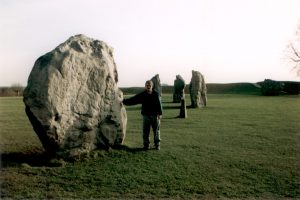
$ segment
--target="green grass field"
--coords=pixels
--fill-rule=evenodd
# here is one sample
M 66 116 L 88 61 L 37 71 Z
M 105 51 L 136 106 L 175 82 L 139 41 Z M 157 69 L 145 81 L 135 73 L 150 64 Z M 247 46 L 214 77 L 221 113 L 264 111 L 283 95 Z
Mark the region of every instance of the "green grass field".
M 300 96 L 288 96 L 266 97 L 256 95 L 210 94 L 208 98 L 208 107 L 201 109 L 187 109 L 188 118 L 184 119 L 176 118 L 179 114 L 179 104 L 172 103 L 171 95 L 163 95 L 164 112 L 161 129 L 161 150 L 142 151 L 141 120 L 139 106 L 127 106 L 128 124 L 124 148 L 107 151 L 96 151 L 90 159 L 71 163 L 64 163 L 60 166 L 52 165 L 52 162 L 43 157 L 43 149 L 24 112 L 24 106 L 21 98 L 0 98 L 0 129 L 1 161 L 1 198 L 24 199 L 77 199 L 201 199 L 229 198 L 242 199 L 300 199 Z M 187 106 L 190 100 L 187 95 Z

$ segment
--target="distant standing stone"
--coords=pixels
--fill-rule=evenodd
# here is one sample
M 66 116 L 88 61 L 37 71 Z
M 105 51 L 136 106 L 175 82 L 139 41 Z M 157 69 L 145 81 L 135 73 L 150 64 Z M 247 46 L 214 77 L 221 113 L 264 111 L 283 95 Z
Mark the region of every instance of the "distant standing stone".
M 151 78 L 151 80 L 153 83 L 153 89 L 154 89 L 158 92 L 161 97 L 162 93 L 162 88 L 159 76 L 159 74 L 156 74 L 155 76 Z
M 70 38 L 50 52 L 37 59 L 28 79 L 28 84 L 24 92 L 24 101 L 26 108 L 26 113 L 35 131 L 39 137 L 46 151 L 52 154 L 70 158 L 79 158 L 90 153 L 93 150 L 97 148 L 109 148 L 114 145 L 122 144 L 125 137 L 127 120 L 126 110 L 121 102 L 124 96 L 117 86 L 118 76 L 116 65 L 113 58 L 113 49 L 103 42 L 89 38 L 83 35 L 77 35 Z
M 177 75 L 175 80 L 174 81 L 173 97 L 173 101 L 174 103 L 178 103 L 182 101 L 180 100 L 183 98 L 185 98 L 184 90 L 185 88 L 185 82 L 183 78 L 179 75 Z
M 185 99 L 183 98 L 182 97 L 181 102 L 180 111 L 179 118 L 187 118 L 187 113 Z
M 193 108 L 197 108 L 206 106 L 207 102 L 207 91 L 206 84 L 204 78 L 204 77 L 200 72 L 192 70 L 192 76 L 191 81 L 189 87 L 191 102 L 191 107 Z

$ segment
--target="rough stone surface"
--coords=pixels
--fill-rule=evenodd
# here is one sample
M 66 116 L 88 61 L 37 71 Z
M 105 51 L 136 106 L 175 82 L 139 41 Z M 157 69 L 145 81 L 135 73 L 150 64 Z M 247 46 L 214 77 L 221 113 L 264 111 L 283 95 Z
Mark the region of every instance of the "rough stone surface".
M 159 74 L 156 74 L 155 76 L 151 78 L 151 80 L 153 83 L 153 89 L 157 91 L 160 96 L 162 95 L 162 88 L 159 76 Z
M 191 107 L 193 108 L 197 108 L 206 106 L 207 102 L 207 91 L 206 84 L 204 78 L 204 77 L 200 72 L 192 70 L 192 76 L 189 88 L 191 101 Z
M 183 78 L 179 75 L 177 75 L 175 80 L 174 81 L 173 99 L 174 104 L 175 103 L 177 103 L 181 102 L 181 100 L 185 98 L 184 90 L 185 88 L 185 82 Z
M 50 52 L 37 59 L 28 79 L 28 84 L 24 92 L 24 100 L 27 115 L 35 131 L 39 137 L 46 151 L 52 154 L 72 158 L 78 158 L 87 154 L 97 148 L 108 148 L 114 145 L 122 144 L 125 137 L 126 131 L 127 117 L 125 108 L 121 103 L 123 95 L 117 86 L 118 76 L 115 62 L 114 62 L 112 49 L 108 45 L 101 41 L 92 39 L 82 35 L 77 35 L 70 38 Z

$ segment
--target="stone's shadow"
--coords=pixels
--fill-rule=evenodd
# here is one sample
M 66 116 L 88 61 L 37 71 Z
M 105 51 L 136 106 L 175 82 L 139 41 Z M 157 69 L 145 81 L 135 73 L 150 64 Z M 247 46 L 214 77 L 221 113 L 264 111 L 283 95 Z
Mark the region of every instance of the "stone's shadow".
M 62 160 L 52 155 L 48 154 L 45 152 L 15 152 L 13 153 L 1 153 L 0 156 L 0 161 L 1 159 L 0 166 L 1 168 L 14 167 L 59 167 L 64 166 L 67 161 Z M 112 148 L 113 149 L 127 151 L 127 152 L 134 153 L 145 151 L 147 151 L 140 147 L 134 148 L 129 147 L 125 145 L 117 145 Z M 148 150 L 154 150 L 154 148 L 152 148 Z
M 117 147 L 113 147 L 113 149 L 121 150 L 126 151 L 132 153 L 143 152 L 150 151 L 154 150 L 157 151 L 153 145 L 153 147 L 149 147 L 151 148 L 146 150 L 145 149 L 140 147 L 132 148 L 125 145 L 118 145 Z
M 181 103 L 179 102 L 167 101 L 162 101 L 162 104 L 166 103 L 170 104 L 171 103 L 176 104 L 177 103 Z
M 18 166 L 22 165 L 32 167 L 49 166 L 53 166 L 49 162 L 53 157 L 49 155 L 44 152 L 40 152 L 28 153 L 16 152 L 18 153 L 1 153 L 1 167 L 5 168 L 6 167 Z
M 163 117 L 162 120 L 173 119 L 179 119 L 180 118 L 179 115 L 178 116 L 172 117 Z
M 196 109 L 190 105 L 188 105 L 187 104 L 186 109 Z
M 116 145 L 118 146 L 114 146 L 113 149 L 122 150 L 133 153 L 144 151 L 145 151 L 144 149 L 140 147 L 134 148 L 129 147 L 125 145 Z
M 174 105 L 170 106 L 163 106 L 163 110 L 172 109 L 178 109 L 179 110 L 181 106 L 182 105 Z M 186 108 L 189 109 L 196 109 L 190 105 L 186 105 Z
M 178 106 L 174 106 L 176 105 L 172 106 L 163 106 L 163 110 L 172 109 L 180 109 L 180 105 Z

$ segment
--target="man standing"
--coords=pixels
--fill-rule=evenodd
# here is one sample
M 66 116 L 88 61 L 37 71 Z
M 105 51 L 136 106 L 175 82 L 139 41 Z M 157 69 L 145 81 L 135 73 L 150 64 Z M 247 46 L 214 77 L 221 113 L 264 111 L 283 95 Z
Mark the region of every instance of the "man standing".
M 143 117 L 143 139 L 144 149 L 147 150 L 150 148 L 150 130 L 152 126 L 152 128 L 154 135 L 154 144 L 156 149 L 159 150 L 160 148 L 160 122 L 162 115 L 162 108 L 160 96 L 154 89 L 153 91 L 153 83 L 151 80 L 147 80 L 145 84 L 145 91 L 142 92 L 128 99 L 124 99 L 123 102 L 126 105 L 131 105 L 142 104 L 141 113 Z

